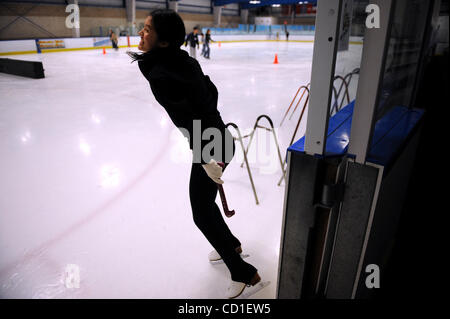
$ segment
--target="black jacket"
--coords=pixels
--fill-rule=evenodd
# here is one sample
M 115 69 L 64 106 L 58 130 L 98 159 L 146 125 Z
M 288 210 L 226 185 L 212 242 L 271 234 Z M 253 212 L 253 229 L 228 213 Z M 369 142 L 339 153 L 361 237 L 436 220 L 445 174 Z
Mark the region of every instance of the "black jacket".
M 152 91 L 157 101 L 164 107 L 174 124 L 179 128 L 184 128 L 189 132 L 189 136 L 184 135 L 188 138 L 190 147 L 193 150 L 193 120 L 201 120 L 201 134 L 208 127 L 218 128 L 224 139 L 224 134 L 229 134 L 217 108 L 218 92 L 215 86 L 210 80 L 209 76 L 203 74 L 201 67 L 197 61 L 189 56 L 186 51 L 180 49 L 162 48 L 158 48 L 144 54 L 143 59 L 138 62 L 140 70 L 149 82 Z M 201 140 L 201 149 L 213 139 L 211 136 L 209 140 Z M 201 163 L 209 162 L 209 158 L 204 162 L 202 157 Z
M 195 47 L 199 45 L 198 34 L 195 34 L 192 32 L 188 34 L 185 41 L 185 47 L 189 43 L 191 47 Z
M 208 44 L 209 44 L 210 41 L 213 42 L 215 41 L 211 39 L 211 35 L 210 34 L 206 34 L 205 39 L 205 43 Z

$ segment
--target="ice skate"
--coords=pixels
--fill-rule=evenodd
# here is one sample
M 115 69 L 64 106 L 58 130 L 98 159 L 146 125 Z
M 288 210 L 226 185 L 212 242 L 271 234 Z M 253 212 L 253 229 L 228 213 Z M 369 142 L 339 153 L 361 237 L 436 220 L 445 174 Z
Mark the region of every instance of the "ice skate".
M 223 263 L 223 260 L 216 250 L 214 250 L 210 252 L 208 256 L 209 262 L 214 265 Z M 242 253 L 242 249 L 243 248 L 239 247 L 235 249 L 240 255 L 240 257 L 244 259 L 245 258 L 249 257 L 249 254 L 244 254 Z
M 262 282 L 260 277 L 257 272 L 251 281 L 249 285 L 242 282 L 231 281 L 231 283 L 227 291 L 226 297 L 229 299 L 245 299 L 253 295 L 271 283 L 267 281 Z

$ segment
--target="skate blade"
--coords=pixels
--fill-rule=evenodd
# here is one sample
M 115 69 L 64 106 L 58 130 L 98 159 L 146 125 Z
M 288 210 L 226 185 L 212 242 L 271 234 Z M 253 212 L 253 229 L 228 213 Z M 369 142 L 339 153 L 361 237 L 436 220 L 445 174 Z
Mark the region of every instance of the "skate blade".
M 270 283 L 270 281 L 262 281 L 260 282 L 254 286 L 249 286 L 251 287 L 246 286 L 244 290 L 238 297 L 234 298 L 235 299 L 246 299 L 250 297 L 269 285 Z
M 213 265 L 222 264 L 224 263 L 223 259 L 218 259 L 220 260 L 212 261 L 210 260 L 209 262 Z M 247 254 L 240 254 L 241 258 L 244 259 L 249 257 L 251 255 Z

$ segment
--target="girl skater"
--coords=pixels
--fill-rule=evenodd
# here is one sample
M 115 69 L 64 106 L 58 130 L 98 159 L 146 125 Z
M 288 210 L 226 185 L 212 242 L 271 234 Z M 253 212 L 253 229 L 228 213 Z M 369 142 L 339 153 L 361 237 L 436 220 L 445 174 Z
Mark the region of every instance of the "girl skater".
M 189 193 L 194 222 L 215 249 L 209 256 L 210 260 L 223 260 L 231 274 L 231 285 L 227 292 L 227 298 L 235 298 L 242 294 L 247 287 L 255 286 L 261 279 L 255 267 L 245 262 L 240 256 L 242 252 L 240 241 L 232 234 L 225 222 L 215 201 L 218 189 L 216 183 L 222 184 L 222 169 L 216 162 L 224 162 L 226 168 L 234 155 L 235 147 L 231 133 L 226 128 L 217 109 L 218 92 L 214 84 L 203 73 L 199 63 L 180 48 L 185 38 L 185 28 L 181 17 L 175 12 L 171 10 L 155 10 L 146 18 L 144 27 L 139 33 L 141 40 L 138 47 L 143 53 L 128 52 L 133 60 L 137 60 L 141 71 L 145 78 L 149 81 L 151 89 L 157 101 L 163 106 L 174 123 L 188 139 L 193 155 L 189 187 Z M 201 136 L 206 129 L 214 130 L 220 132 L 221 148 L 215 148 L 212 156 L 202 149 L 212 140 L 196 140 L 196 136 Z M 201 133 L 198 134 L 199 122 L 201 126 Z M 202 151 L 209 154 L 202 157 Z M 212 136 L 215 143 L 216 135 Z
M 118 46 L 118 38 L 116 34 L 115 35 L 114 31 L 110 30 L 110 39 L 112 43 L 112 47 L 117 51 L 119 49 Z
M 208 59 L 210 59 L 210 51 L 209 42 L 216 42 L 211 39 L 211 33 L 210 29 L 208 29 L 205 37 L 204 48 L 204 57 Z

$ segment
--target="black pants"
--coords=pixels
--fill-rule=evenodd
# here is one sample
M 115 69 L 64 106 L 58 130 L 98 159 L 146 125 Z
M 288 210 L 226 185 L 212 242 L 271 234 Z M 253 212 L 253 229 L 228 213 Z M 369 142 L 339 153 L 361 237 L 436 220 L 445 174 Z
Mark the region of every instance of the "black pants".
M 224 220 L 221 212 L 215 201 L 218 191 L 217 184 L 208 176 L 200 163 L 193 163 L 192 165 L 189 188 L 191 205 L 195 224 L 202 232 L 210 243 L 216 250 L 222 258 L 229 270 L 233 281 L 243 282 L 248 284 L 258 270 L 251 265 L 245 262 L 235 250 L 235 249 L 241 245 L 240 241 L 232 234 Z M 233 147 L 233 156 L 235 151 L 235 147 Z M 225 169 L 229 163 L 225 163 Z
M 204 48 L 204 57 L 206 58 L 210 58 L 210 50 L 209 43 L 205 43 Z

